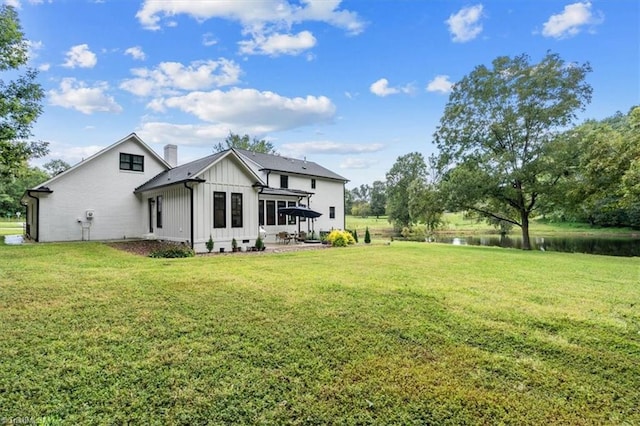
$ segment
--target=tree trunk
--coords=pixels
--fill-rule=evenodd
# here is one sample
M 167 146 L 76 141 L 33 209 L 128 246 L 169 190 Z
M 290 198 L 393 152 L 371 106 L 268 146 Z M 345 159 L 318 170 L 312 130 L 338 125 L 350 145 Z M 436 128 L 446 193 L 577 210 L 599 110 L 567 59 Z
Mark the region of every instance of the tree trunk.
M 525 210 L 521 210 L 521 218 L 522 240 L 522 250 L 531 250 L 531 246 L 529 234 L 529 212 Z

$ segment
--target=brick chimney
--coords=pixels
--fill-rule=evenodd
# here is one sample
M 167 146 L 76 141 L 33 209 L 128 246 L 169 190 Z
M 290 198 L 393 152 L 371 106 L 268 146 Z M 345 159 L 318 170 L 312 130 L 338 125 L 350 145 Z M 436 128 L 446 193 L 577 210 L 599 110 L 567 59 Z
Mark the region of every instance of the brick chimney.
M 164 146 L 164 159 L 172 168 L 177 166 L 177 146 L 173 144 L 168 144 Z

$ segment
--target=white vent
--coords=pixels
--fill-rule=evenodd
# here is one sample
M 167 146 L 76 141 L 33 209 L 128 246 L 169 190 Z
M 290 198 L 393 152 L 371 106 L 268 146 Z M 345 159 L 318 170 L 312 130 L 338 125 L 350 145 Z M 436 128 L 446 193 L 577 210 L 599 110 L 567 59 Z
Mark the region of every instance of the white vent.
M 88 220 L 92 220 L 93 219 L 95 214 L 94 211 L 95 210 L 86 210 L 86 217 Z

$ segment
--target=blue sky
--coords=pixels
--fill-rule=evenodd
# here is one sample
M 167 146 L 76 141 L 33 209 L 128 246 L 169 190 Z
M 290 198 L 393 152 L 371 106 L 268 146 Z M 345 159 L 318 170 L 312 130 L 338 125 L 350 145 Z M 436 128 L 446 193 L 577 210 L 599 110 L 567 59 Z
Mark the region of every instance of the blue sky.
M 177 144 L 180 164 L 210 154 L 213 146 L 231 132 L 272 140 L 280 154 L 315 161 L 350 179 L 349 188 L 382 179 L 398 157 L 417 150 L 427 156 L 436 151 L 431 141 L 453 84 L 481 64 L 489 65 L 496 56 L 527 54 L 536 62 L 550 50 L 569 62 L 590 62 L 594 71 L 587 77 L 594 90 L 592 102 L 579 117 L 601 119 L 640 103 L 640 4 L 637 0 L 593 1 L 523 0 L 519 1 L 335 0 L 167 0 L 161 1 L 3 0 L 17 8 L 26 36 L 31 42 L 31 66 L 40 69 L 39 79 L 47 94 L 43 113 L 34 127 L 34 138 L 50 142 L 51 155 L 37 163 L 59 158 L 73 164 L 134 131 L 159 153 L 167 142 Z

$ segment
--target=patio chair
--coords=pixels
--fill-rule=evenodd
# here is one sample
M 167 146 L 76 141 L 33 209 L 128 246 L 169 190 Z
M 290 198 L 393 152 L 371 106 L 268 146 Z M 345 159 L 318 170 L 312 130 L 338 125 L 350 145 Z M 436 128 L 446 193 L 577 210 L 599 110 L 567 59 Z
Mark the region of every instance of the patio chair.
M 296 242 L 303 242 L 306 240 L 307 236 L 306 232 L 302 231 L 296 236 Z

